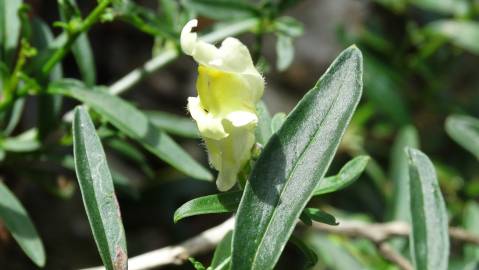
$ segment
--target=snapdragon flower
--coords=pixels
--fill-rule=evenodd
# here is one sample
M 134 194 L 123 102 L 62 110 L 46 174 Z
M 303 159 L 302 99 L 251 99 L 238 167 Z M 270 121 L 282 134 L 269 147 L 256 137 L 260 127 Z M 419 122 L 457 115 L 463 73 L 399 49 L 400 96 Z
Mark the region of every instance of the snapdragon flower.
M 206 145 L 210 163 L 218 171 L 217 186 L 220 191 L 225 191 L 233 187 L 236 182 L 238 173 L 251 157 L 251 150 L 255 142 L 255 130 L 258 120 L 256 105 L 263 95 L 264 87 L 264 80 L 255 67 L 247 47 L 235 38 L 229 37 L 224 40 L 219 48 L 198 39 L 197 34 L 191 31 L 198 24 L 197 20 L 191 20 L 184 27 L 181 33 L 181 47 L 185 54 L 192 56 L 198 64 L 198 78 L 196 84 L 198 96 L 188 98 L 188 109 L 191 115 L 196 122 L 200 133 Z

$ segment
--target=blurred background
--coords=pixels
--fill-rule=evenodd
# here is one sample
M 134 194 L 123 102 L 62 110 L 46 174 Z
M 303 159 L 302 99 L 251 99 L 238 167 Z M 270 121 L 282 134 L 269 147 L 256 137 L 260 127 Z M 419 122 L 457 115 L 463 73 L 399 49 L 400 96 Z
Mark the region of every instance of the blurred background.
M 460 226 L 464 223 L 464 208 L 479 199 L 479 164 L 477 158 L 448 136 L 445 126 L 446 118 L 453 114 L 463 114 L 479 118 L 479 0 L 375 0 L 298 0 L 282 13 L 301 22 L 304 28 L 303 34 L 291 39 L 294 49 L 294 59 L 286 64 L 279 64 L 278 55 L 291 52 L 278 52 L 278 39 L 276 34 L 264 34 L 258 47 L 258 37 L 253 34 L 244 34 L 240 36 L 257 58 L 267 82 L 264 100 L 271 113 L 289 112 L 304 94 L 312 87 L 339 52 L 351 44 L 356 44 L 364 54 L 364 96 L 344 139 L 328 175 L 335 174 L 346 161 L 362 153 L 372 157 L 366 172 L 351 186 L 339 192 L 316 199 L 311 203 L 342 217 L 353 217 L 378 222 L 391 220 L 398 214 L 393 203 L 398 200 L 394 183 L 401 173 L 394 167 L 394 146 L 400 134 L 413 145 L 417 144 L 433 161 L 438 172 L 441 188 L 448 207 L 451 225 Z M 173 225 L 173 212 L 183 203 L 198 196 L 216 193 L 215 184 L 190 179 L 166 165 L 150 154 L 133 146 L 141 162 L 124 156 L 116 140 L 104 141 L 111 167 L 123 177 L 124 185 L 117 188 L 128 244 L 128 254 L 132 256 L 182 241 L 225 220 L 229 215 L 207 215 L 189 218 Z M 46 269 L 74 269 L 101 264 L 76 183 L 74 172 L 42 161 L 42 154 L 33 154 L 28 158 L 10 153 L 0 167 L 2 176 L 28 210 L 45 244 L 48 258 Z M 115 20 L 95 25 L 88 34 L 95 61 L 97 84 L 110 85 L 151 58 L 158 40 L 136 28 L 126 21 Z M 162 111 L 186 117 L 186 98 L 195 95 L 196 64 L 188 57 L 182 56 L 145 79 L 122 96 L 143 110 Z M 346 241 L 342 237 L 309 236 L 320 258 L 317 269 L 397 269 L 379 256 L 367 240 Z M 0 269 L 36 269 L 22 252 L 0 223 Z M 60 19 L 56 1 L 29 0 L 30 16 L 38 16 L 51 25 Z M 175 137 L 190 154 L 207 165 L 206 155 L 199 139 Z M 29 98 L 18 130 L 26 130 L 35 124 L 37 99 Z M 288 263 L 304 260 L 298 251 L 288 245 L 277 268 L 288 269 Z M 68 55 L 63 62 L 64 77 L 81 77 L 73 56 Z M 200 31 L 207 31 L 219 20 L 207 16 L 207 12 L 200 17 Z M 139 6 L 156 11 L 161 8 L 156 0 L 135 1 Z M 84 16 L 96 5 L 96 1 L 77 1 Z M 452 245 L 452 257 L 461 260 L 463 254 L 461 245 Z M 165 269 L 194 269 L 190 264 L 171 266 Z M 63 105 L 63 111 L 68 111 L 76 103 L 69 101 Z M 328 263 L 328 258 L 336 258 L 344 263 Z M 58 154 L 71 153 L 71 148 L 63 148 Z M 211 255 L 196 258 L 207 263 Z M 56 35 L 61 29 L 52 28 Z

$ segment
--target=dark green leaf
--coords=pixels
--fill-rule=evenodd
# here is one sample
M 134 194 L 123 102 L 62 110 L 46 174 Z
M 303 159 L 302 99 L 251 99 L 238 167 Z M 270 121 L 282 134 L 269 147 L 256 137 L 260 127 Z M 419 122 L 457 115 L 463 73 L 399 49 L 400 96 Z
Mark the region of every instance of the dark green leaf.
M 17 47 L 20 35 L 21 23 L 18 12 L 22 4 L 22 0 L 2 0 L 0 3 L 0 62 L 6 63 L 7 67 L 12 68 Z
M 479 205 L 475 202 L 471 201 L 466 205 L 463 218 L 464 222 L 464 226 L 466 230 L 478 236 L 479 236 Z M 464 254 L 465 260 L 467 264 L 467 268 L 463 270 L 473 270 L 479 268 L 479 247 L 476 245 L 468 244 L 464 246 Z
M 316 187 L 313 192 L 313 196 L 334 192 L 338 190 L 342 189 L 348 186 L 358 179 L 367 166 L 368 162 L 370 158 L 367 156 L 358 156 L 348 162 L 343 166 L 338 174 L 334 176 L 324 178 L 320 181 Z
M 93 234 L 95 240 L 103 262 L 106 268 L 116 270 L 127 269 L 127 256 L 126 241 L 119 206 L 116 198 L 111 175 L 108 167 L 106 158 L 100 140 L 96 134 L 95 128 L 88 114 L 85 109 L 81 107 L 76 107 L 73 125 L 73 131 L 75 168 L 84 204 Z
M 263 101 L 260 101 L 257 105 L 257 113 L 259 117 L 258 123 L 255 134 L 257 142 L 263 145 L 267 143 L 270 138 L 272 134 L 270 126 L 271 126 L 271 118 L 270 114 L 266 105 Z
M 452 115 L 447 118 L 445 126 L 447 132 L 449 136 L 465 149 L 472 153 L 479 160 L 479 119 L 464 115 Z
M 409 179 L 409 174 L 408 159 L 404 150 L 407 147 L 419 148 L 419 144 L 417 130 L 411 126 L 406 126 L 398 134 L 394 143 L 391 154 L 390 177 L 394 184 L 394 189 L 392 211 L 392 219 L 410 222 L 410 212 Z
M 217 246 L 214 253 L 212 261 L 210 267 L 211 267 L 215 270 L 216 270 L 220 267 L 223 267 L 220 269 L 229 269 L 229 262 L 231 259 L 231 250 L 232 236 L 232 232 L 228 232 L 223 239 Z
M 200 137 L 198 129 L 194 121 L 190 118 L 183 117 L 176 115 L 164 112 L 158 111 L 147 111 L 146 114 L 150 120 L 152 124 L 164 131 L 171 134 L 180 136 L 188 138 L 198 138 Z
M 174 214 L 174 221 L 175 223 L 184 218 L 187 217 L 198 215 L 214 213 L 225 213 L 230 212 L 236 210 L 240 200 L 242 192 L 240 191 L 235 191 L 233 192 L 227 192 L 211 195 L 200 197 L 189 201 L 176 210 Z
M 283 71 L 287 69 L 291 64 L 293 62 L 294 56 L 294 51 L 293 40 L 291 37 L 283 35 L 278 35 L 277 38 L 276 46 L 277 60 L 277 64 L 276 66 L 279 71 Z
M 334 216 L 319 209 L 313 208 L 307 208 L 302 211 L 313 220 L 318 222 L 323 223 L 330 225 L 337 225 L 339 224 L 336 220 Z
M 48 135 L 50 131 L 54 130 L 58 126 L 61 111 L 62 97 L 42 94 L 38 96 L 38 113 L 37 124 L 40 138 L 43 138 Z M 52 31 L 45 22 L 38 18 L 34 18 L 32 22 L 32 44 L 40 51 L 48 50 L 53 45 L 54 39 Z M 58 80 L 62 78 L 63 72 L 61 63 L 58 63 L 49 75 L 49 80 Z M 34 70 L 34 74 L 40 70 Z
M 316 265 L 318 261 L 318 258 L 316 254 L 311 248 L 308 244 L 304 243 L 301 239 L 294 236 L 292 236 L 289 241 L 302 253 L 306 260 L 306 265 L 305 263 L 304 268 L 308 269 Z
M 44 247 L 40 238 L 28 214 L 20 202 L 2 181 L 0 181 L 0 219 L 5 225 L 24 252 L 37 266 L 42 267 L 45 265 L 46 259 Z
M 82 77 L 86 85 L 91 86 L 95 85 L 96 81 L 96 69 L 93 54 L 88 37 L 86 33 L 83 33 L 78 36 L 76 40 L 72 46 L 72 52 Z M 68 23 L 69 20 L 82 18 L 75 0 L 59 0 L 59 11 L 62 21 Z
M 476 54 L 479 54 L 479 22 L 471 21 L 447 20 L 440 20 L 432 23 L 424 28 L 427 32 L 442 36 L 446 38 L 453 44 L 463 49 Z
M 219 20 L 228 20 L 242 18 L 254 17 L 258 16 L 260 12 L 255 6 L 248 3 L 235 0 L 182 0 L 183 5 L 188 8 L 192 10 L 200 15 Z
M 404 81 L 398 73 L 388 65 L 382 62 L 370 55 L 365 54 L 364 62 L 365 68 L 364 81 L 366 98 L 373 104 L 375 109 L 387 116 L 397 124 L 400 125 L 405 125 L 410 122 L 410 118 L 409 110 L 401 94 L 404 87 L 406 87 Z
M 464 13 L 465 11 L 469 10 L 469 5 L 468 0 L 407 0 L 412 4 L 429 11 L 437 12 L 445 14 L 455 14 L 460 15 Z
M 113 96 L 102 90 L 87 90 L 80 84 L 76 81 L 68 80 L 64 80 L 50 85 L 49 90 L 50 93 L 59 93 L 70 96 L 85 103 L 96 111 L 117 128 L 128 136 L 142 144 L 148 150 L 178 170 L 188 175 L 199 179 L 208 180 L 212 180 L 212 175 L 192 158 L 177 144 L 165 133 L 160 130 L 151 123 L 146 115 L 127 102 L 118 97 Z
M 410 244 L 411 254 L 415 265 L 415 269 L 434 270 L 448 270 L 449 246 L 448 223 L 447 212 L 437 179 L 436 173 L 433 165 L 427 156 L 418 150 L 408 147 L 407 152 L 409 158 L 410 180 L 411 211 L 412 231 L 410 239 Z
M 362 53 L 354 46 L 342 52 L 312 90 L 306 94 L 287 118 L 281 129 L 272 136 L 255 165 L 242 197 L 238 211 L 233 241 L 232 269 L 273 269 L 303 209 L 313 194 L 314 189 L 329 167 L 344 132 L 360 99 L 362 87 Z

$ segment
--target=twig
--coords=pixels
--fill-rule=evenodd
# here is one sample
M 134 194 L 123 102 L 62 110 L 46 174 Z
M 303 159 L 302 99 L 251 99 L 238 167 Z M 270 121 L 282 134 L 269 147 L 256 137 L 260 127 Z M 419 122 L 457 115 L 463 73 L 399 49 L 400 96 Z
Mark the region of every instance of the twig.
M 411 263 L 388 244 L 385 242 L 381 242 L 383 243 L 378 244 L 378 247 L 379 251 L 384 258 L 395 264 L 403 270 L 413 270 L 413 267 Z
M 177 245 L 170 246 L 152 251 L 130 258 L 128 262 L 128 270 L 144 270 L 167 265 L 184 263 L 188 257 L 206 253 L 212 250 L 234 226 L 234 219 L 231 218 L 221 224 L 209 229 L 198 235 Z M 359 237 L 368 239 L 375 243 L 383 257 L 395 264 L 404 270 L 413 270 L 410 262 L 398 253 L 385 241 L 395 236 L 405 237 L 409 235 L 410 231 L 409 223 L 401 222 L 375 223 L 371 224 L 355 221 L 348 221 L 340 220 L 340 225 L 336 226 L 332 226 L 315 222 L 313 226 L 317 229 L 324 232 L 352 237 Z M 451 227 L 449 231 L 451 238 L 467 243 L 479 245 L 479 236 L 470 233 L 460 228 Z M 81 270 L 103 270 L 105 267 L 94 267 Z
M 128 262 L 128 270 L 143 270 L 172 264 L 176 264 L 178 265 L 184 263 L 189 257 L 208 252 L 212 250 L 234 226 L 234 218 L 229 219 L 216 227 L 211 228 L 196 236 L 178 245 L 170 246 L 152 251 L 130 258 Z M 103 267 L 95 267 L 84 269 L 82 270 L 101 270 L 106 269 Z
M 340 225 L 336 226 L 332 226 L 320 223 L 314 223 L 314 227 L 325 232 L 344 235 L 352 237 L 362 237 L 378 243 L 386 240 L 394 236 L 408 236 L 410 232 L 410 227 L 407 223 L 399 221 L 383 223 L 368 223 L 353 221 L 346 221 L 339 221 Z M 479 236 L 471 233 L 463 229 L 455 227 L 451 227 L 449 230 L 449 234 L 452 239 L 466 243 L 479 245 Z
M 110 4 L 111 0 L 102 0 L 94 10 L 82 21 L 80 25 L 73 29 L 70 29 L 71 33 L 68 33 L 67 38 L 61 47 L 55 51 L 48 61 L 45 64 L 42 68 L 42 73 L 47 76 L 56 65 L 57 63 L 61 61 L 70 50 L 73 45 L 78 37 L 83 33 L 89 30 L 93 24 L 97 22 L 105 10 Z
M 373 242 L 377 245 L 380 252 L 384 258 L 395 264 L 403 270 L 412 270 L 413 268 L 410 262 L 400 254 L 397 252 L 388 244 L 385 241 L 392 237 L 397 236 L 405 237 L 409 236 L 410 230 L 410 225 L 407 223 L 398 221 L 385 223 L 375 223 L 371 224 L 355 221 L 340 221 L 340 225 L 336 226 L 332 226 L 321 223 L 314 223 L 314 227 L 321 231 L 334 234 L 344 235 L 350 237 L 358 237 L 365 238 Z M 466 243 L 479 245 L 479 236 L 470 233 L 463 229 L 455 227 L 451 227 L 449 230 L 449 234 L 452 239 Z

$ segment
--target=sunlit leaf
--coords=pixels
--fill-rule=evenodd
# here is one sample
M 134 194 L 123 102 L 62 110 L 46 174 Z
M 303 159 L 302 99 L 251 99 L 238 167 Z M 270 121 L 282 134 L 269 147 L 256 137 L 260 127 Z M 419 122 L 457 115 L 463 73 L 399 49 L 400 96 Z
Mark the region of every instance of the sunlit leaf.
M 407 148 L 407 154 L 409 159 L 410 177 L 410 205 L 411 211 L 412 231 L 410 235 L 410 245 L 411 255 L 416 269 L 435 270 L 444 270 L 448 269 L 449 250 L 449 240 L 447 211 L 438 182 L 435 169 L 433 165 L 427 156 L 418 150 L 411 148 Z
M 341 54 L 321 78 L 318 83 L 298 104 L 288 116 L 281 129 L 273 135 L 257 160 L 243 194 L 238 211 L 233 241 L 232 269 L 273 269 L 303 209 L 311 197 L 316 186 L 327 170 L 360 98 L 362 87 L 362 55 L 356 47 L 350 47 Z

